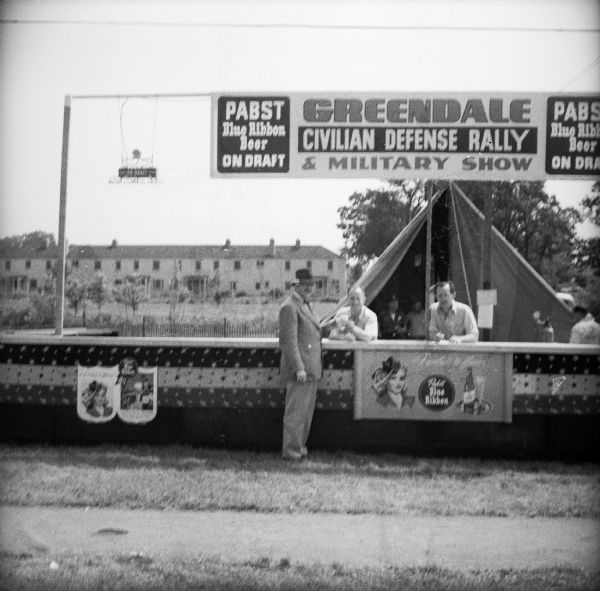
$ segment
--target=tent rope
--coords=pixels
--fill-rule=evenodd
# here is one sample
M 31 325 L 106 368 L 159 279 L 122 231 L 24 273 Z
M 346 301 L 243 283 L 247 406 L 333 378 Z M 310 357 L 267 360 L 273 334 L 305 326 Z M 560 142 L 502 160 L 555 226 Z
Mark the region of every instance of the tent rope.
M 450 193 L 452 201 L 452 207 L 453 215 L 457 233 L 459 253 L 461 263 L 461 267 L 464 279 L 466 290 L 469 307 L 473 308 L 470 293 L 469 285 L 466 270 L 462 247 L 462 243 L 458 223 L 456 212 L 456 207 L 454 193 L 453 189 L 451 187 Z

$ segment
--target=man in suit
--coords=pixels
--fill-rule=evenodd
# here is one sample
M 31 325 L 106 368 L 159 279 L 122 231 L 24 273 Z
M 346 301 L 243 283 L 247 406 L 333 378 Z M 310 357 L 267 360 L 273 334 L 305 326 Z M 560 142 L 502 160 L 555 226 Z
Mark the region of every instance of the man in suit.
M 282 454 L 284 459 L 293 460 L 301 460 L 308 452 L 306 446 L 314 411 L 318 381 L 322 375 L 321 340 L 322 333 L 320 325 L 310 306 L 310 299 L 314 290 L 314 279 L 309 269 L 299 269 L 296 273 L 296 284 L 291 294 L 283 303 L 279 313 L 279 342 L 281 350 L 281 374 L 286 383 L 285 413 L 283 423 L 283 437 Z

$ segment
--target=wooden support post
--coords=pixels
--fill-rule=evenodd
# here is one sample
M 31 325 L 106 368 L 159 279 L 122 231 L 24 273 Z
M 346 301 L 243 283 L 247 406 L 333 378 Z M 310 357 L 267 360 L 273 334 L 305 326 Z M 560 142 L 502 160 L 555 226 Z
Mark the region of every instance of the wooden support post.
M 431 270 L 432 266 L 431 248 L 432 236 L 432 181 L 426 181 L 427 210 L 426 239 L 425 268 L 425 322 L 426 338 L 429 339 L 430 306 Z
M 491 289 L 492 285 L 491 250 L 492 222 L 493 214 L 493 198 L 495 191 L 495 184 L 491 182 L 489 193 L 486 197 L 484 205 L 484 219 L 483 246 L 483 263 L 482 286 L 484 290 Z M 482 341 L 491 341 L 491 329 L 482 329 Z
M 66 241 L 65 237 L 66 213 L 67 173 L 71 99 L 70 95 L 65 96 L 63 123 L 63 135 L 61 165 L 60 196 L 59 211 L 58 245 L 56 295 L 55 298 L 55 336 L 63 336 L 64 314 L 64 301 L 66 258 Z

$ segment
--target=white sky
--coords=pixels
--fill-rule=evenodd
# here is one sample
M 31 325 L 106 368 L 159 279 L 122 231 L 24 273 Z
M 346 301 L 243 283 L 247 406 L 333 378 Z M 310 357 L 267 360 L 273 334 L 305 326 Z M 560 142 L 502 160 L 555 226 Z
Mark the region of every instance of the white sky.
M 431 91 L 600 92 L 600 3 L 595 0 L 467 0 L 425 1 L 273 0 L 137 2 L 6 0 L 0 4 L 0 236 L 41 229 L 57 234 L 64 94 L 86 94 L 337 91 Z M 129 100 L 121 111 L 121 100 L 73 100 L 68 175 L 67 238 L 71 243 L 140 243 L 187 244 L 222 243 L 228 238 L 239 244 L 293 243 L 299 237 L 304 244 L 321 244 L 336 251 L 343 245 L 337 210 L 353 191 L 382 185 L 378 179 L 284 179 L 210 179 L 210 100 L 202 99 Z M 123 153 L 137 147 L 153 158 L 161 181 L 155 185 L 119 185 L 107 183 L 116 174 Z M 545 186 L 566 205 L 576 205 L 591 190 L 589 181 L 552 181 Z M 592 33 L 547 31 L 554 28 L 595 29 Z M 590 236 L 591 225 L 580 227 L 581 236 Z M 14 24 L 12 20 L 33 20 L 38 22 Z M 496 26 L 522 30 L 493 31 Z M 441 28 L 405 29 L 410 25 Z M 207 28 L 200 23 L 230 25 Z M 319 25 L 318 29 L 288 25 Z

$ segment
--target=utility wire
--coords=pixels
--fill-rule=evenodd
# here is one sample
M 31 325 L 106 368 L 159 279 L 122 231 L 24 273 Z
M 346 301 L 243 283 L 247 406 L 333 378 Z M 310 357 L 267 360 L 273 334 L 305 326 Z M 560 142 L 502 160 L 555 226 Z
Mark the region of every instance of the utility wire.
M 559 90 L 559 93 L 563 91 L 575 81 L 584 74 L 597 65 L 600 61 L 600 56 L 597 56 L 593 61 L 584 68 L 574 77 Z
M 194 22 L 160 21 L 155 22 L 147 21 L 78 20 L 5 19 L 0 19 L 0 24 L 25 25 L 55 25 L 114 26 L 129 27 L 133 26 L 220 29 L 224 28 L 237 29 L 276 29 L 333 30 L 396 31 L 400 30 L 423 31 L 497 32 L 550 33 L 599 33 L 600 29 L 596 28 L 566 27 L 543 27 L 483 26 L 447 25 L 410 25 L 326 24 L 291 23 L 216 23 Z

